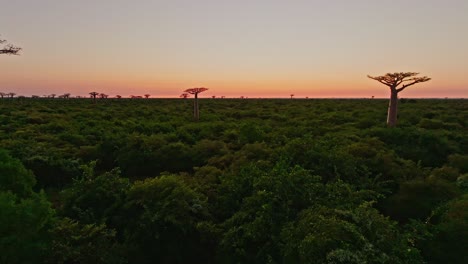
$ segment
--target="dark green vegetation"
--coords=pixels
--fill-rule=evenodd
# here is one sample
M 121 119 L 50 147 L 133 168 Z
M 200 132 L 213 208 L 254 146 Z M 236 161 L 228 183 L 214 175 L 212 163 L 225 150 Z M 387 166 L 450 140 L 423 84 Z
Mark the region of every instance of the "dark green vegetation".
M 57 100 L 43 99 L 5 99 L 0 101 L 0 192 L 0 263 L 424 263 L 467 263 L 468 227 L 468 140 L 467 136 L 468 104 L 465 100 L 401 100 L 398 128 L 386 128 L 387 100 L 247 100 L 203 99 L 200 103 L 200 122 L 192 122 L 192 100 L 100 100 L 94 105 L 90 99 Z

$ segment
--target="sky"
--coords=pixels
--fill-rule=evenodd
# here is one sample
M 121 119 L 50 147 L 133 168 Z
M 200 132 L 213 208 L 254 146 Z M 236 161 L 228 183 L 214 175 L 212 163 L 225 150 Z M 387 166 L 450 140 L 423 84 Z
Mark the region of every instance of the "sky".
M 389 88 L 365 76 L 369 75 L 382 75 L 388 72 L 420 72 L 422 76 L 432 77 L 431 81 L 407 88 L 400 97 L 468 98 L 468 0 L 288 0 L 140 0 L 136 1 L 120 0 L 17 0 L 2 2 L 0 12 L 0 37 L 23 48 L 20 56 L 0 55 L 0 92 L 13 92 L 25 96 L 70 93 L 74 95 L 86 95 L 92 91 L 124 96 L 150 94 L 154 97 L 178 97 L 184 89 L 195 87 L 209 87 L 200 97 L 222 96 L 231 97 L 288 97 L 293 94 L 297 97 L 388 97 Z

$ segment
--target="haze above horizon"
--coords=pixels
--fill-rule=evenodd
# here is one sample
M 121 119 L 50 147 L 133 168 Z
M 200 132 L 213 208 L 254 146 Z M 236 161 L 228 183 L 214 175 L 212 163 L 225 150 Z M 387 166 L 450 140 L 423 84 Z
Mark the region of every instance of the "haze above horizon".
M 154 97 L 178 97 L 186 88 L 203 86 L 211 88 L 202 97 L 220 96 L 233 97 L 288 97 L 293 94 L 297 97 L 387 97 L 389 92 L 387 87 L 367 78 L 366 75 L 382 75 L 388 72 L 417 71 L 433 80 L 409 88 L 402 93 L 401 97 L 450 98 L 468 98 L 468 1 L 462 0 L 373 1 L 369 0 L 291 1 L 265 0 L 247 1 L 203 0 L 195 1 L 183 0 L 161 1 L 141 0 L 136 3 L 122 0 L 80 1 L 45 0 L 41 1 L 16 0 L 4 3 L 0 12 L 1 37 L 22 48 L 21 56 L 0 56 L 0 91 L 26 95 L 61 94 L 86 95 L 93 90 L 111 95 L 150 94 Z

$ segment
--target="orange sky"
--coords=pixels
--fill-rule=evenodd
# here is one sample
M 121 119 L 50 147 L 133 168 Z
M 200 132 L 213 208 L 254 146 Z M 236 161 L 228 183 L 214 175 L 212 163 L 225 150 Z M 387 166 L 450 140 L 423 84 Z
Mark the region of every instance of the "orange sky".
M 137 4 L 122 0 L 82 1 L 69 1 L 47 0 L 34 2 L 20 0 L 7 2 L 1 9 L 9 11 L 1 15 L 2 37 L 24 48 L 20 56 L 0 56 L 0 91 L 28 95 L 62 94 L 68 92 L 74 95 L 87 95 L 91 90 L 113 95 L 150 94 L 154 97 L 178 97 L 186 88 L 204 86 L 211 89 L 201 96 L 252 97 L 288 97 L 291 93 L 298 97 L 388 97 L 388 88 L 365 76 L 398 71 L 416 71 L 433 79 L 429 82 L 416 85 L 404 91 L 401 97 L 468 97 L 468 15 L 468 1 L 455 0 L 439 1 L 434 0 L 394 1 L 388 2 L 365 0 L 347 1 L 306 1 L 298 0 L 289 2 L 273 0 L 239 1 L 210 0 L 190 1 L 186 0 L 160 1 L 141 0 Z

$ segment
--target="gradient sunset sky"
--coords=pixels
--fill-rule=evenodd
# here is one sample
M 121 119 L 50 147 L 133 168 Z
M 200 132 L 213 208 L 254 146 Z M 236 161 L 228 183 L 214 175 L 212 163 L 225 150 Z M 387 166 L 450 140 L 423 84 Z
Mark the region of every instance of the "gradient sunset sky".
M 415 71 L 433 78 L 430 82 L 409 87 L 400 97 L 468 97 L 468 0 L 395 0 L 391 1 L 369 0 L 292 0 L 288 1 L 266 0 L 135 0 L 16 0 L 2 2 L 0 13 L 0 37 L 23 48 L 20 56 L 0 55 L 0 91 L 28 95 L 62 94 L 68 92 L 74 95 L 87 95 L 91 90 L 112 95 L 140 95 L 148 93 L 155 97 L 178 97 L 186 88 L 203 86 L 211 88 L 200 97 L 218 96 L 235 97 L 288 97 L 291 93 L 298 97 L 388 97 L 388 88 L 366 77 L 367 74 L 380 75 L 388 72 Z

